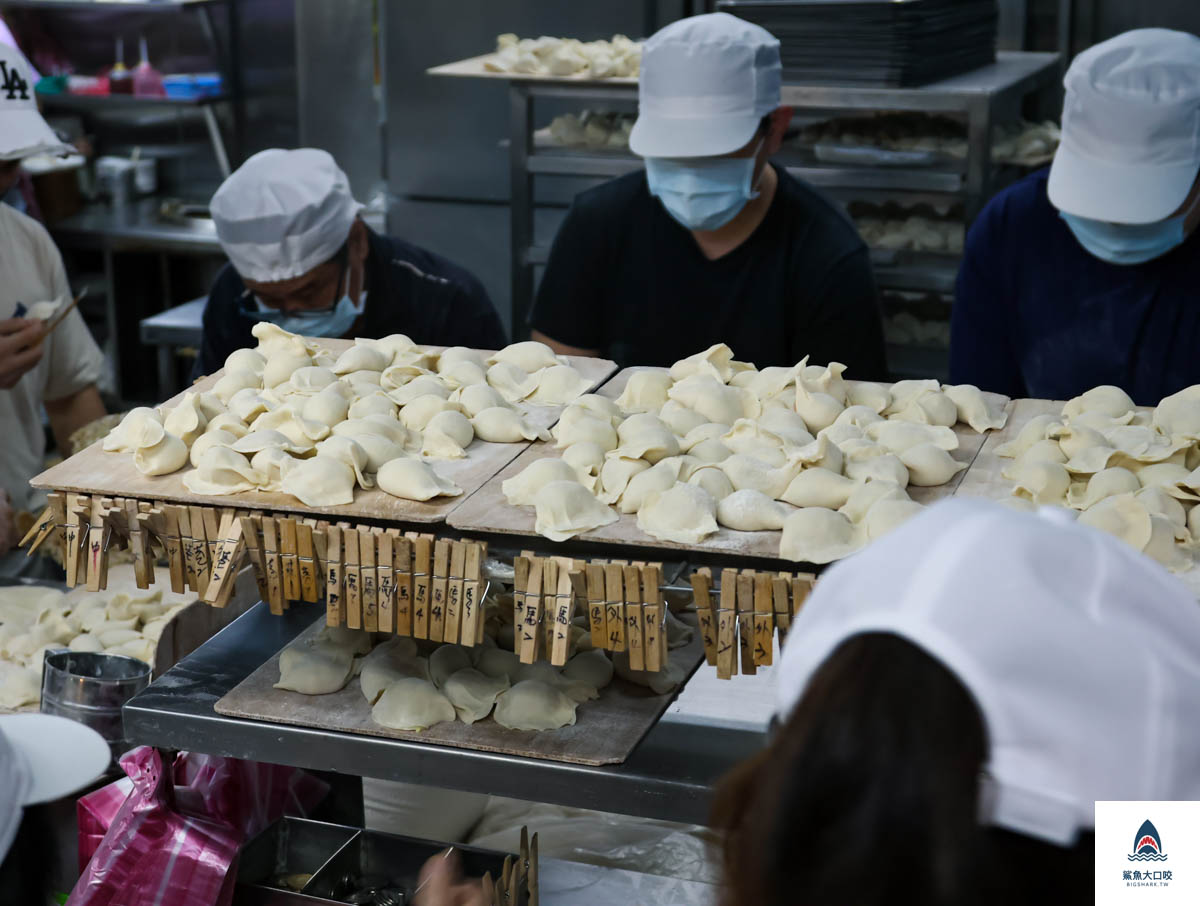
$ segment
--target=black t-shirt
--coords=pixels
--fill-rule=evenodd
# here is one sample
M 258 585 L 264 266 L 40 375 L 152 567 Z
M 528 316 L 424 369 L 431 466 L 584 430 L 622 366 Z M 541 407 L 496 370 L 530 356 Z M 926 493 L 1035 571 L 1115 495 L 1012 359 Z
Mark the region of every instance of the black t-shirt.
M 368 230 L 368 253 L 365 264 L 367 296 L 364 311 L 355 329 L 355 335 L 377 339 L 395 333 L 406 333 L 418 344 L 498 349 L 508 342 L 501 321 L 483 286 L 470 272 L 435 254 L 398 238 L 383 236 Z M 226 265 L 216 278 L 203 314 L 203 342 L 193 370 L 193 378 L 221 369 L 227 356 L 237 348 L 252 347 L 258 342 L 250 332 L 257 320 L 242 313 L 245 286 L 232 266 Z
M 849 221 L 815 191 L 777 167 L 779 186 L 764 220 L 743 244 L 715 261 L 706 259 L 690 232 L 677 223 L 650 193 L 644 172 L 629 174 L 578 195 L 556 237 L 530 319 L 531 327 L 560 342 L 585 349 L 595 349 L 624 365 L 666 365 L 718 342 L 727 342 L 738 359 L 760 366 L 793 364 L 808 354 L 813 365 L 837 361 L 847 365 L 849 378 L 880 379 L 887 377 L 881 319 L 867 249 Z

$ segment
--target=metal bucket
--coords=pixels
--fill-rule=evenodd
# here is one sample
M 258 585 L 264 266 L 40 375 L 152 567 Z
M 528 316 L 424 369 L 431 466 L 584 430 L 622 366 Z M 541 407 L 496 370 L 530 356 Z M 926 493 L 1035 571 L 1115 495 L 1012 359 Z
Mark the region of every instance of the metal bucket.
M 63 716 L 79 722 L 97 731 L 108 743 L 115 759 L 129 749 L 124 730 L 122 708 L 125 702 L 148 686 L 150 679 L 150 666 L 132 657 L 61 650 L 46 653 L 44 657 L 41 703 L 41 713 Z

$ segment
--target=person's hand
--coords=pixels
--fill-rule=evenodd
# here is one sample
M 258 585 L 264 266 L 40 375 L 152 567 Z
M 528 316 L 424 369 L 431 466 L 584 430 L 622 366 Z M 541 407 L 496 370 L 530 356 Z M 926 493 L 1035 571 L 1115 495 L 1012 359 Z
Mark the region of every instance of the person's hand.
M 448 855 L 442 854 L 431 857 L 422 868 L 415 902 L 416 906 L 490 906 L 484 895 L 481 881 L 463 878 L 461 866 L 457 853 L 452 852 Z
M 10 503 L 7 492 L 0 491 L 0 556 L 4 555 L 17 546 L 20 539 L 16 525 L 15 514 Z
M 21 377 L 38 363 L 43 353 L 44 325 L 36 319 L 11 318 L 0 322 L 0 389 L 10 390 L 17 384 Z

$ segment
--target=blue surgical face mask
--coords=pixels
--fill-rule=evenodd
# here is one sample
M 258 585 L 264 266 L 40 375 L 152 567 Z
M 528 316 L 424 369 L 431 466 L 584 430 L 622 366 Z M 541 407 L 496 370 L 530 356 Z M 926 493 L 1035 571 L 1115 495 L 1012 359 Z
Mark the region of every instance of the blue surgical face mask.
M 1079 243 L 1095 257 L 1115 265 L 1136 265 L 1161 257 L 1182 244 L 1187 237 L 1185 222 L 1191 210 L 1183 214 L 1150 224 L 1120 224 L 1084 218 L 1065 212 L 1059 213 Z
M 268 307 L 255 296 L 255 310 L 250 314 L 260 320 L 272 323 L 284 330 L 305 336 L 342 337 L 349 331 L 362 312 L 366 294 L 364 290 L 357 305 L 346 292 L 331 308 L 318 311 L 287 313 Z M 344 285 L 349 288 L 349 270 L 344 278 Z
M 742 158 L 710 158 L 688 159 L 645 158 L 645 166 L 650 193 L 659 199 L 669 214 L 688 230 L 709 231 L 718 229 L 732 221 L 751 199 L 758 197 L 758 191 L 752 184 L 758 153 L 762 146 L 761 140 L 750 157 Z

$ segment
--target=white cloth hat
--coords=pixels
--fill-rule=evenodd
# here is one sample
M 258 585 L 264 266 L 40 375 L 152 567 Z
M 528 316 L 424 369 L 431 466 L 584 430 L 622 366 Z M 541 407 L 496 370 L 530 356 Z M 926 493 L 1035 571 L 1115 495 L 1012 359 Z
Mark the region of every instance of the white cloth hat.
M 779 668 L 778 714 L 789 716 L 814 672 L 847 638 L 880 631 L 904 638 L 944 664 L 968 689 L 983 715 L 990 751 L 981 798 L 981 822 L 1065 846 L 1094 824 L 1095 800 L 1200 800 L 1200 606 L 1187 588 L 1156 563 L 1113 537 L 1074 522 L 1069 511 L 1045 508 L 1036 514 L 1022 513 L 988 501 L 959 499 L 939 503 L 824 574 L 790 630 Z
M 38 111 L 32 75 L 28 63 L 18 50 L 0 42 L 0 160 L 18 160 L 40 154 L 70 153 L 74 149 L 60 141 Z
M 765 29 L 721 11 L 682 19 L 662 28 L 644 43 L 639 80 L 639 113 L 630 136 L 630 150 L 643 157 L 685 158 L 719 155 L 735 151 L 749 142 L 764 116 L 780 106 L 781 69 L 779 41 Z
M 1129 31 L 1078 54 L 1066 74 L 1062 139 L 1051 168 L 1048 187 L 1049 199 L 1060 211 L 1095 220 L 1132 224 L 1153 223 L 1167 218 L 1184 202 L 1200 172 L 1200 38 L 1183 32 L 1154 28 Z
M 63 717 L 38 714 L 0 715 L 0 863 L 4 860 L 20 825 L 23 808 L 59 799 L 84 787 L 104 773 L 112 757 L 108 744 L 94 729 Z
M 327 151 L 305 148 L 293 150 L 271 149 L 254 154 L 224 181 L 210 201 L 210 210 L 221 246 L 241 277 L 258 282 L 273 282 L 299 277 L 332 258 L 347 241 L 352 224 L 363 206 L 354 200 L 347 177 Z

